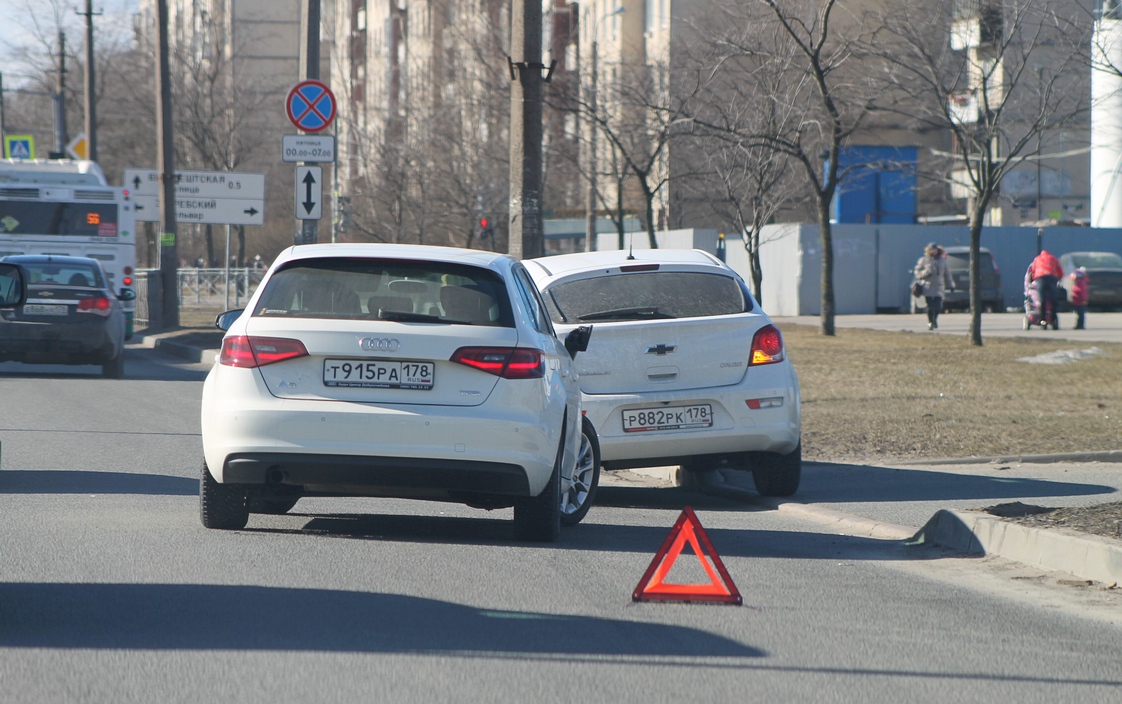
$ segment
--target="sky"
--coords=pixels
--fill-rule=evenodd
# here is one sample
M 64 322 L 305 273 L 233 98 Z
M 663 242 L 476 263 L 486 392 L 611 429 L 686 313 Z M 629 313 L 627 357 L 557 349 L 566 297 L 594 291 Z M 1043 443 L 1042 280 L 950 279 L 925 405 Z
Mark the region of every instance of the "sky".
M 56 31 L 55 16 L 61 17 L 69 49 L 80 52 L 84 44 L 84 18 L 76 14 L 76 10 L 84 7 L 84 0 L 0 0 L 0 71 L 3 75 L 5 88 L 16 87 L 28 73 L 27 65 L 19 58 L 29 49 L 42 54 L 47 51 L 38 36 L 50 36 L 53 49 Z M 93 11 L 104 13 L 95 19 L 95 28 L 105 22 L 105 31 L 122 32 L 131 27 L 131 15 L 136 12 L 140 0 L 93 0 Z

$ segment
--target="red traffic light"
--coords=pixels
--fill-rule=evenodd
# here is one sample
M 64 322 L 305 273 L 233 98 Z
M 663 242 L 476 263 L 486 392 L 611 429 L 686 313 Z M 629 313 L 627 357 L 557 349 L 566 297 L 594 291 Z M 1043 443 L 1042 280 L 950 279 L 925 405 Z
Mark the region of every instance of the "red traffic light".
M 481 229 L 486 229 L 490 225 L 490 221 L 488 219 L 484 218 L 479 221 Z

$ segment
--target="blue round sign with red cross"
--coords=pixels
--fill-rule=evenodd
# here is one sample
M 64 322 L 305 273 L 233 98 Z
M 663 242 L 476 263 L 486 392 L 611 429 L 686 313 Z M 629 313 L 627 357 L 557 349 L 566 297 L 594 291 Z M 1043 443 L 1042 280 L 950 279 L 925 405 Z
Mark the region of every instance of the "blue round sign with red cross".
M 336 115 L 336 100 L 328 86 L 317 80 L 308 79 L 300 82 L 289 91 L 286 101 L 286 111 L 289 119 L 296 127 L 307 132 L 319 132 L 330 126 Z

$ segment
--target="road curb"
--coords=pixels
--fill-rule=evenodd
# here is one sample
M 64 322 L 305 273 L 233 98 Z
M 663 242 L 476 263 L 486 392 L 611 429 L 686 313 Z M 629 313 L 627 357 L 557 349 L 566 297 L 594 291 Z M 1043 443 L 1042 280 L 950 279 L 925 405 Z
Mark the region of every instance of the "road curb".
M 1030 455 L 1010 455 L 985 457 L 948 458 L 928 460 L 901 461 L 893 464 L 904 466 L 925 466 L 1002 463 L 1046 463 L 1069 462 L 1122 462 L 1122 450 L 1064 453 Z
M 1078 578 L 1109 584 L 1122 584 L 1122 544 L 1100 537 L 1055 528 L 1041 529 L 1002 520 L 978 512 L 941 509 L 921 528 L 883 522 L 813 505 L 779 499 L 761 499 L 758 494 L 725 482 L 723 476 L 716 472 L 705 478 L 700 487 L 704 491 L 731 498 L 761 500 L 777 511 L 832 527 L 846 534 L 910 543 L 936 545 L 969 555 L 993 555 L 1050 571 L 1063 572 Z
M 1014 561 L 1052 571 L 1066 572 L 1079 578 L 1110 584 L 1122 584 L 1122 546 L 1106 539 L 1091 535 L 1077 534 L 1058 528 L 1041 529 L 992 518 L 977 512 L 944 509 L 937 512 L 915 536 L 918 541 L 949 548 L 968 554 L 997 555 Z
M 215 349 L 202 349 L 192 346 L 179 343 L 172 338 L 155 339 L 151 347 L 162 352 L 190 362 L 212 362 L 219 350 Z

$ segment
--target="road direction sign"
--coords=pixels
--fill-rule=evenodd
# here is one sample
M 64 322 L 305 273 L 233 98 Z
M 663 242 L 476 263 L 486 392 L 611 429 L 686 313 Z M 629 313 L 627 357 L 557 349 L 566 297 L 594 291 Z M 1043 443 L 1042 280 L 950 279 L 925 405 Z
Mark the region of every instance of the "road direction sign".
M 282 135 L 282 157 L 284 162 L 298 162 L 329 163 L 335 161 L 335 137 L 331 135 Z
M 3 145 L 5 158 L 12 158 L 29 159 L 34 158 L 35 154 L 34 135 L 5 135 Z
M 264 200 L 265 175 L 258 173 L 185 171 L 175 171 L 177 197 L 188 197 L 213 199 Z M 129 168 L 124 171 L 124 186 L 135 196 L 159 196 L 158 172 L 153 169 L 139 169 Z
M 247 225 L 263 225 L 265 174 L 255 173 L 187 171 L 176 171 L 175 199 L 176 203 L 176 221 L 180 223 Z M 152 169 L 129 169 L 124 171 L 124 186 L 133 198 L 136 221 L 158 222 L 160 218 L 158 200 L 160 188 L 157 170 Z
M 176 196 L 175 202 L 176 218 L 177 223 L 245 225 L 264 225 L 263 209 L 264 205 L 263 200 L 245 199 L 224 199 Z M 160 218 L 158 196 L 141 196 L 133 198 L 135 217 L 136 221 L 158 222 Z
M 300 82 L 289 91 L 286 101 L 286 111 L 289 119 L 296 127 L 307 132 L 318 132 L 327 128 L 335 118 L 336 110 L 336 100 L 328 86 L 317 80 L 309 79 Z
M 295 191 L 296 211 L 296 219 L 307 220 L 319 220 L 322 216 L 322 167 L 306 166 L 296 167 Z

